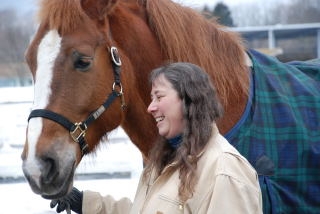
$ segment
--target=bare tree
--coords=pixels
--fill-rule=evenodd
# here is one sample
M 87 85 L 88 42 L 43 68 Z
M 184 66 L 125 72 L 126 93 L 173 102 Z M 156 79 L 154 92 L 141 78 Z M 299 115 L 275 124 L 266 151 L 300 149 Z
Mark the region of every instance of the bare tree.
M 243 26 L 258 26 L 265 25 L 286 24 L 309 23 L 316 22 L 320 22 L 320 0 L 293 0 L 288 3 L 277 1 L 266 1 L 262 4 L 254 3 L 250 3 L 239 5 L 235 7 L 230 7 L 235 25 L 240 27 Z
M 14 10 L 2 10 L 0 13 L 0 64 L 10 70 L 10 77 L 17 77 L 18 83 L 16 84 L 23 85 L 28 74 L 24 61 L 24 54 L 30 40 L 31 36 L 35 30 L 35 28 L 31 17 L 27 14 L 23 16 L 18 16 Z
M 289 6 L 286 12 L 287 16 L 286 17 L 285 23 L 291 24 L 300 23 L 307 23 L 320 22 L 320 2 L 317 0 L 308 0 L 300 1 L 296 0 L 291 4 Z

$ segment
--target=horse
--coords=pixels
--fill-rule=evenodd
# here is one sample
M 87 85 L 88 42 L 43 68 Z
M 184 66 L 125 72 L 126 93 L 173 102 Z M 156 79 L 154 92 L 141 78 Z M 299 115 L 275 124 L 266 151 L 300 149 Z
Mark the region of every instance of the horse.
M 185 61 L 199 65 L 208 73 L 217 90 L 221 102 L 224 108 L 224 117 L 217 122 L 219 130 L 250 162 L 258 172 L 263 199 L 264 213 L 313 213 L 319 211 L 320 197 L 320 83 L 319 61 L 284 63 L 255 51 L 247 49 L 241 36 L 212 20 L 206 19 L 193 9 L 168 0 L 42 0 L 39 7 L 39 27 L 26 52 L 26 60 L 34 80 L 34 102 L 28 121 L 25 146 L 22 155 L 24 174 L 34 192 L 48 199 L 61 198 L 71 190 L 75 170 L 83 156 L 94 151 L 103 138 L 107 137 L 109 132 L 120 126 L 138 148 L 147 162 L 148 153 L 158 135 L 154 119 L 146 111 L 150 98 L 149 72 L 153 69 L 169 62 Z M 299 85 L 303 89 L 295 89 Z

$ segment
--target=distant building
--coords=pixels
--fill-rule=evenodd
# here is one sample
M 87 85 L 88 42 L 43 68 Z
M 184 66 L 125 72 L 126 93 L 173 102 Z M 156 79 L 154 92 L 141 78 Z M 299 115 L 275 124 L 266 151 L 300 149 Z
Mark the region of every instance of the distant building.
M 246 43 L 249 48 L 258 49 L 263 52 L 275 55 L 282 61 L 303 60 L 307 60 L 315 58 L 320 58 L 320 23 L 309 23 L 307 24 L 301 24 L 279 25 L 267 26 L 245 27 L 239 27 L 229 28 L 232 30 L 241 33 L 246 42 Z

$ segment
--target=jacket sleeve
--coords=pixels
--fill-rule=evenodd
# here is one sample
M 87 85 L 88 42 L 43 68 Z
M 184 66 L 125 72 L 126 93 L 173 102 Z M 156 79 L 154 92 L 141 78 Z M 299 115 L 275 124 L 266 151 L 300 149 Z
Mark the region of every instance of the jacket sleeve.
M 214 186 L 208 207 L 207 213 L 211 213 L 230 214 L 230 213 L 237 214 L 244 214 L 242 213 L 251 214 L 262 214 L 262 200 L 260 191 L 255 187 L 259 185 L 257 184 L 254 186 L 242 182 L 231 176 L 221 174 L 216 177 L 216 182 Z
M 123 198 L 117 201 L 113 197 L 108 195 L 104 197 L 99 194 L 100 193 L 89 191 L 85 191 L 84 190 L 83 195 L 82 214 L 125 214 L 129 213 L 132 206 L 132 202 L 127 198 Z

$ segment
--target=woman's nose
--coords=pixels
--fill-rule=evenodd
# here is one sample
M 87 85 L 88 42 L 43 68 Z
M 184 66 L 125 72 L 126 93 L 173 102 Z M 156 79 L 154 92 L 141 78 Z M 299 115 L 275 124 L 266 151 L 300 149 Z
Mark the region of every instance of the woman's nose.
M 153 100 L 149 105 L 147 109 L 147 112 L 151 114 L 153 112 L 156 110 L 156 105 L 154 105 Z

